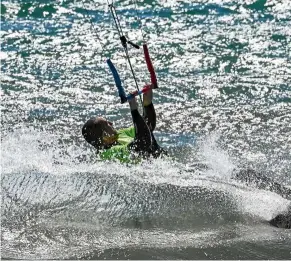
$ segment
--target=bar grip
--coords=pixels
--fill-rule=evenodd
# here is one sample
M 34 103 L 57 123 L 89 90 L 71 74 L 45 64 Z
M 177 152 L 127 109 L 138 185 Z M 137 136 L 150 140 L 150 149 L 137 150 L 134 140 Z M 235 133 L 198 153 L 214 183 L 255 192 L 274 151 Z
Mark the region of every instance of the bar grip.
M 151 82 L 153 86 L 153 88 L 158 88 L 156 75 L 155 72 L 154 68 L 151 61 L 147 45 L 145 43 L 143 46 L 144 54 L 148 70 L 150 74 L 151 80 Z
M 118 93 L 121 100 L 121 103 L 123 103 L 127 101 L 126 95 L 120 79 L 120 77 L 115 67 L 111 61 L 112 60 L 108 59 L 106 61 L 113 75 L 116 86 L 118 90 Z
M 138 90 L 140 91 L 137 90 L 134 92 L 128 95 L 127 95 L 126 99 L 129 100 L 133 98 L 138 95 L 140 95 L 150 90 L 151 88 L 152 90 L 152 85 L 146 85 L 142 88 L 144 89 Z

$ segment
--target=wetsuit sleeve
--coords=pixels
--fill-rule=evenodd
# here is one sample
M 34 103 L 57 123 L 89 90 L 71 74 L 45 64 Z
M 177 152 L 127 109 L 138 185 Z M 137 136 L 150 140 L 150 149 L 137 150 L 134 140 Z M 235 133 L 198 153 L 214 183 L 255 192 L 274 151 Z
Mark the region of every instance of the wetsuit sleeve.
M 134 126 L 135 130 L 135 137 L 134 141 L 129 144 L 129 148 L 134 150 L 135 151 L 140 151 L 147 152 L 150 150 L 152 143 L 152 139 L 151 132 L 147 124 L 144 119 L 137 110 L 132 110 L 131 112 Z
M 154 108 L 153 103 L 148 104 L 150 105 L 144 106 L 145 117 L 144 117 L 148 126 L 149 126 L 151 132 L 153 132 L 156 126 L 156 113 Z

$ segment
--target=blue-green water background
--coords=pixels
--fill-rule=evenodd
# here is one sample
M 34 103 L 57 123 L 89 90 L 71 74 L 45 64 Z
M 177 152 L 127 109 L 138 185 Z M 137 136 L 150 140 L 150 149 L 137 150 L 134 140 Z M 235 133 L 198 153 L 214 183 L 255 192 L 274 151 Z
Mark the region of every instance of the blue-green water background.
M 113 21 L 105 1 L 19 1 L 1 1 L 1 116 L 2 244 L 2 258 L 77 258 L 216 259 L 229 259 L 290 258 L 291 235 L 289 231 L 272 228 L 265 222 L 284 210 L 290 202 L 273 193 L 245 186 L 231 179 L 232 169 L 249 167 L 265 172 L 275 180 L 288 186 L 291 182 L 291 108 L 291 66 L 290 61 L 291 5 L 289 0 L 257 1 L 211 0 L 207 1 L 114 1 L 125 34 L 133 41 L 139 43 L 147 42 L 159 82 L 159 89 L 155 91 L 154 102 L 158 118 L 156 134 L 161 145 L 170 151 L 173 160 L 162 160 L 129 167 L 113 163 L 98 162 L 92 149 L 82 140 L 81 127 L 88 118 L 95 115 L 105 115 L 117 128 L 129 126 L 131 122 L 128 106 L 119 103 L 112 76 L 104 61 L 109 56 L 117 67 L 126 88 L 134 85 Z M 140 87 L 150 80 L 141 51 L 130 49 L 131 58 Z

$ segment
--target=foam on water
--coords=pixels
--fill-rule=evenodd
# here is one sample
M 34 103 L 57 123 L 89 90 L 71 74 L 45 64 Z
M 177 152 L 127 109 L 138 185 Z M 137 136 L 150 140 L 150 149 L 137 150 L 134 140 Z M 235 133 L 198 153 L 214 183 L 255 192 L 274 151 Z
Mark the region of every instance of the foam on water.
M 197 171 L 192 165 L 198 162 L 189 162 L 185 165 L 172 159 L 159 159 L 137 165 L 127 166 L 118 162 L 112 163 L 96 161 L 89 157 L 80 160 L 78 156 L 92 153 L 91 149 L 86 150 L 83 146 L 60 144 L 58 135 L 25 128 L 4 136 L 2 147 L 2 183 L 4 202 L 2 209 L 3 226 L 4 252 L 9 256 L 13 256 L 9 251 L 13 242 L 24 241 L 30 242 L 32 237 L 47 237 L 47 231 L 51 231 L 53 244 L 49 247 L 45 243 L 47 250 L 41 254 L 37 249 L 37 245 L 21 248 L 27 258 L 59 258 L 57 249 L 60 249 L 59 240 L 67 244 L 76 237 L 83 237 L 83 242 L 74 250 L 71 245 L 70 251 L 62 249 L 62 257 L 70 257 L 91 255 L 87 244 L 92 245 L 88 240 L 93 237 L 98 247 L 93 249 L 101 255 L 106 249 L 140 246 L 140 242 L 136 241 L 139 236 L 132 229 L 136 226 L 148 227 L 149 231 L 142 232 L 143 244 L 149 247 L 163 248 L 165 243 L 170 244 L 168 230 L 188 228 L 189 232 L 183 232 L 179 235 L 173 231 L 175 238 L 173 245 L 183 247 L 203 247 L 226 244 L 226 238 L 219 240 L 221 234 L 230 233 L 233 220 L 254 226 L 257 222 L 270 220 L 276 213 L 285 210 L 288 201 L 273 193 L 248 187 L 231 179 L 231 172 L 235 166 L 227 152 L 220 149 L 217 143 L 219 136 L 215 134 L 199 142 L 199 149 L 193 147 L 191 153 L 197 153 L 190 158 L 201 161 L 209 167 L 203 171 Z M 236 240 L 240 237 L 248 236 L 246 232 L 237 228 Z M 33 249 L 38 255 L 31 255 L 29 249 Z M 184 213 L 182 217 L 177 216 L 178 212 Z M 117 243 L 123 238 L 123 245 Z M 62 232 L 58 232 L 58 228 L 62 228 Z M 19 232 L 14 229 L 18 226 Z M 192 231 L 194 225 L 196 232 Z
M 188 158 L 187 164 L 180 163 L 173 159 L 157 159 L 153 161 L 129 166 L 115 162 L 110 163 L 99 161 L 95 158 L 94 153 L 89 147 L 66 144 L 59 143 L 59 137 L 55 134 L 44 132 L 35 131 L 31 129 L 23 129 L 7 135 L 3 140 L 2 145 L 2 165 L 3 175 L 17 174 L 44 173 L 65 177 L 81 173 L 101 174 L 105 176 L 109 176 L 113 174 L 117 176 L 122 176 L 145 183 L 156 184 L 169 184 L 183 187 L 200 186 L 209 186 L 217 189 L 221 188 L 227 192 L 227 187 L 233 185 L 244 187 L 232 179 L 232 172 L 236 166 L 226 151 L 221 150 L 217 143 L 219 136 L 215 134 L 198 143 L 198 153 L 196 148 L 189 152 L 197 155 Z M 280 198 L 273 193 L 248 188 L 246 193 L 245 189 L 241 191 L 246 202 L 240 204 L 256 209 L 256 200 L 259 206 L 263 202 L 274 202 L 274 206 L 279 203 L 269 199 L 274 196 L 274 200 Z M 204 163 L 208 168 L 199 171 L 193 167 L 199 161 Z M 254 194 L 258 194 L 259 196 L 254 201 Z M 81 155 L 87 155 L 80 161 Z M 251 194 L 248 199 L 247 193 Z M 219 181 L 216 185 L 214 181 Z M 283 199 L 281 202 L 286 203 Z

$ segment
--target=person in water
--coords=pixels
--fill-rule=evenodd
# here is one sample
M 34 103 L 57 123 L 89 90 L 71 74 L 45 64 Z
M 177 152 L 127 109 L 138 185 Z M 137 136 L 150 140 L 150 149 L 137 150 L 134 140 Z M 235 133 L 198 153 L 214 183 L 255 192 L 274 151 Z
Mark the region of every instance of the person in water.
M 150 156 L 157 157 L 163 153 L 165 153 L 158 144 L 153 134 L 153 132 L 156 126 L 156 113 L 152 102 L 153 96 L 153 92 L 151 88 L 150 90 L 143 94 L 144 117 L 141 116 L 138 110 L 138 105 L 135 97 L 128 101 L 130 107 L 133 123 L 134 126 L 126 129 L 117 130 L 113 127 L 113 123 L 102 117 L 95 117 L 88 120 L 84 125 L 82 129 L 82 134 L 87 142 L 96 148 L 102 159 L 117 159 L 123 162 L 129 162 L 138 156 L 138 158 L 143 157 L 148 157 Z

